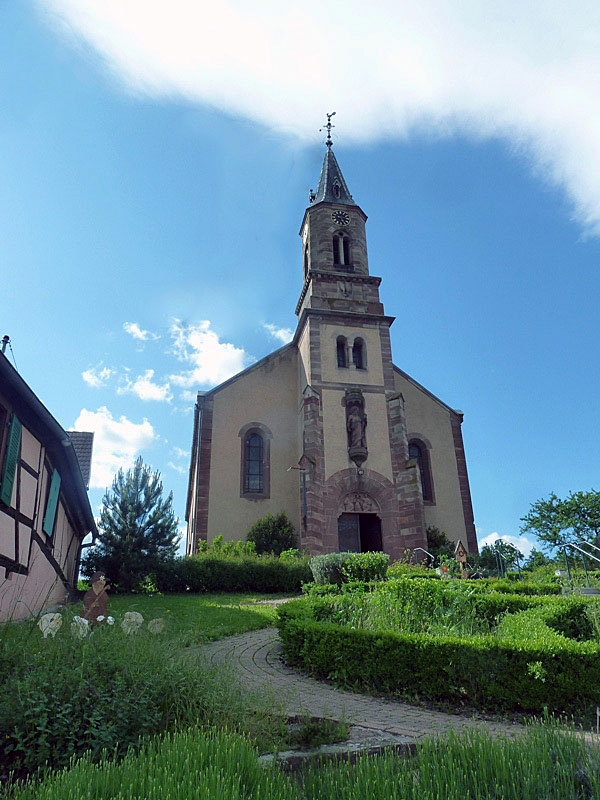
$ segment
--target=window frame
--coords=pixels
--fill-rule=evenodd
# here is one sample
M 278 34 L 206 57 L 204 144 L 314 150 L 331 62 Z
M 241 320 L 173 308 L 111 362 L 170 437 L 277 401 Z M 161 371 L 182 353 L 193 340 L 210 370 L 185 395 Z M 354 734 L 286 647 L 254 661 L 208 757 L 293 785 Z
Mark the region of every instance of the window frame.
M 365 340 L 361 337 L 355 337 L 352 346 L 352 363 L 355 369 L 360 370 L 367 370 L 367 357 Z
M 424 441 L 422 437 L 412 436 L 408 440 L 408 450 L 409 460 L 415 461 L 418 467 L 421 480 L 423 502 L 428 505 L 435 505 L 435 497 L 430 455 L 430 445 Z M 411 452 L 411 448 L 417 448 L 421 457 L 415 457 Z
M 332 244 L 333 262 L 334 266 L 346 269 L 350 269 L 351 265 L 351 236 L 345 231 L 336 230 L 333 234 L 332 239 Z
M 252 422 L 242 427 L 238 434 L 241 441 L 240 474 L 240 498 L 254 500 L 266 499 L 270 497 L 270 446 L 272 434 L 266 425 L 256 422 Z M 261 479 L 261 487 L 259 491 L 248 489 L 247 480 L 249 476 L 248 468 L 249 462 L 248 457 L 249 443 L 252 436 L 260 437 L 262 444 Z
M 348 342 L 347 337 L 340 335 L 336 337 L 336 358 L 337 368 L 346 369 L 349 367 L 348 349 Z

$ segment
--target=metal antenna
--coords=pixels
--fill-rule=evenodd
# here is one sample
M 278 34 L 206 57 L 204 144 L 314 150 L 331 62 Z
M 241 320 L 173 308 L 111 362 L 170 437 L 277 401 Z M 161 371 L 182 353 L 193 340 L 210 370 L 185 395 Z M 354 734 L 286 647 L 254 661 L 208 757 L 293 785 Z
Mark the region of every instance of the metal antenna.
M 5 355 L 7 344 L 10 349 L 10 351 L 15 368 L 18 372 L 18 367 L 16 361 L 10 338 L 8 335 L 4 335 L 1 340 L 0 339 L 1 343 L 0 352 Z
M 326 114 L 327 118 L 327 124 L 325 128 L 321 128 L 320 131 L 327 130 L 327 135 L 326 144 L 328 148 L 332 147 L 331 129 L 335 126 L 331 122 L 331 118 L 337 113 L 334 111 Z

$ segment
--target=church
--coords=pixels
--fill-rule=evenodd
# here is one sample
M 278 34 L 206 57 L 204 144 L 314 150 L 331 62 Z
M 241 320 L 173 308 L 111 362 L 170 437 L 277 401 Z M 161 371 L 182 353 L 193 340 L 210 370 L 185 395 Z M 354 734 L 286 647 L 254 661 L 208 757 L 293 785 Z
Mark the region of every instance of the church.
M 464 415 L 439 399 L 393 363 L 389 332 L 395 318 L 386 314 L 379 295 L 380 278 L 370 274 L 365 225 L 367 216 L 353 199 L 333 151 L 330 119 L 324 161 L 316 192 L 311 192 L 300 230 L 302 287 L 296 308 L 297 328 L 291 342 L 208 392 L 199 392 L 195 409 L 191 461 L 186 510 L 188 556 L 197 551 L 198 543 L 222 534 L 225 540 L 243 539 L 251 525 L 264 516 L 285 511 L 296 528 L 301 548 L 313 554 L 343 551 L 385 551 L 394 561 L 402 558 L 407 550 L 420 554 L 427 548 L 426 529 L 433 525 L 471 552 L 478 551 L 461 425 Z

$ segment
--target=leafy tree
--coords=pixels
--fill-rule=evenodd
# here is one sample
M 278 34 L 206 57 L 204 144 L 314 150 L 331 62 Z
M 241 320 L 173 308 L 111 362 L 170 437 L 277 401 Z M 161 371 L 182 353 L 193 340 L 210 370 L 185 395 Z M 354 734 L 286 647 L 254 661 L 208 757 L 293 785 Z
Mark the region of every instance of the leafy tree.
M 111 488 L 104 495 L 99 526 L 99 542 L 83 557 L 82 570 L 87 576 L 97 571 L 104 572 L 108 581 L 122 591 L 130 591 L 135 588 L 163 561 L 175 556 L 177 549 L 176 541 L 178 521 L 172 508 L 172 492 L 165 500 L 159 471 L 154 472 L 139 456 L 132 468 L 124 472 L 121 468 L 115 477 Z
M 282 551 L 297 548 L 298 542 L 294 527 L 285 512 L 283 511 L 276 516 L 269 514 L 255 523 L 250 529 L 246 537 L 248 542 L 254 542 L 257 554 L 271 553 L 279 556 Z
M 528 514 L 522 518 L 521 532 L 532 531 L 547 551 L 563 545 L 591 539 L 596 546 L 600 546 L 600 492 L 593 490 L 586 492 L 580 491 L 575 493 L 571 492 L 566 499 L 561 499 L 553 492 L 548 498 L 539 500 L 532 505 Z
M 530 572 L 538 568 L 547 566 L 553 563 L 553 560 L 541 551 L 533 548 L 523 567 L 524 570 Z
M 514 568 L 517 558 L 522 559 L 523 554 L 501 539 L 497 539 L 493 545 L 484 545 L 477 558 L 473 558 L 478 568 L 483 572 L 487 574 L 497 574 L 498 570 L 498 562 L 497 553 L 505 559 L 504 565 L 508 569 Z

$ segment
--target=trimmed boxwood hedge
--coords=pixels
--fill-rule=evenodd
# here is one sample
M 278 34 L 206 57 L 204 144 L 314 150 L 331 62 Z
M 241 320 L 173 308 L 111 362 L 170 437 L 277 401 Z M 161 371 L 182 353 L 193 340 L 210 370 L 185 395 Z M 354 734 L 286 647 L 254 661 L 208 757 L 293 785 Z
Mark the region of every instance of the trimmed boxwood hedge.
M 529 583 L 525 581 L 518 581 L 506 579 L 488 578 L 480 579 L 474 584 L 478 589 L 488 591 L 490 590 L 502 593 L 525 595 L 560 595 L 562 592 L 562 586 L 558 583 L 552 583 L 548 582 L 540 583 Z
M 390 631 L 367 631 L 314 620 L 314 610 L 322 616 L 327 598 L 305 598 L 288 603 L 279 609 L 279 626 L 284 655 L 288 664 L 299 667 L 318 677 L 329 679 L 341 686 L 390 693 L 400 692 L 416 694 L 434 700 L 451 700 L 482 708 L 540 711 L 547 707 L 553 710 L 572 710 L 574 705 L 600 703 L 600 644 L 588 641 L 575 641 L 557 633 L 557 618 L 578 618 L 582 602 L 548 598 L 555 607 L 548 610 L 548 618 L 553 616 L 554 628 L 545 635 L 538 619 L 536 634 L 529 641 L 526 632 L 520 638 L 513 632 L 506 638 L 492 635 L 468 637 L 403 634 Z M 529 603 L 535 614 L 539 614 L 542 598 L 502 596 L 517 612 L 519 603 Z
M 162 592 L 182 592 L 189 591 L 195 593 L 218 592 L 295 593 L 300 593 L 303 584 L 309 582 L 312 578 L 307 559 L 282 560 L 274 556 L 246 556 L 238 557 L 207 555 L 199 555 L 164 562 L 152 577 L 158 590 Z

